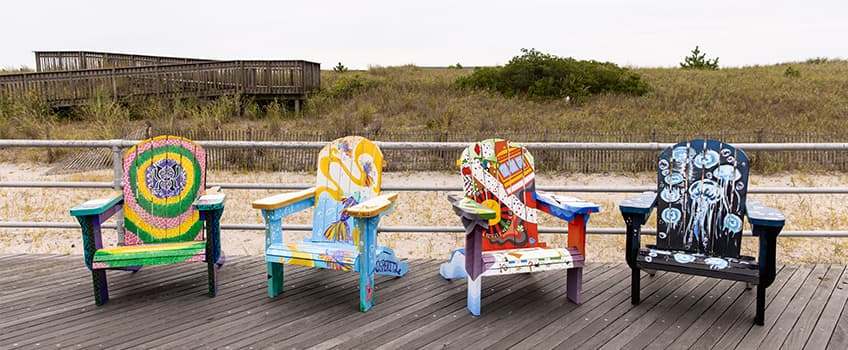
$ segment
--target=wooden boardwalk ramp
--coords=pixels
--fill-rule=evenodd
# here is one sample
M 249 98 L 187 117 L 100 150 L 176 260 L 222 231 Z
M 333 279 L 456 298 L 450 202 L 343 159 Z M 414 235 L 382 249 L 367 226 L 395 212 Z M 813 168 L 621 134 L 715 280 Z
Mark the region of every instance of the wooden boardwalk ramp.
M 291 100 L 300 101 L 320 88 L 320 64 L 302 60 L 240 60 L 224 61 L 93 52 L 62 52 L 35 52 L 38 72 L 0 75 L 0 98 L 21 99 L 38 96 L 52 107 L 68 107 L 83 104 L 96 97 L 108 97 L 123 101 L 147 98 L 215 97 L 225 95 L 239 95 L 259 100 Z
M 565 301 L 565 275 L 552 272 L 486 279 L 483 288 L 483 316 L 474 319 L 465 308 L 465 281 L 446 281 L 439 276 L 437 260 L 411 260 L 410 273 L 401 279 L 378 276 L 375 307 L 367 313 L 358 312 L 357 274 L 286 266 L 285 294 L 273 300 L 266 298 L 265 265 L 260 256 L 230 258 L 220 272 L 219 296 L 207 298 L 205 267 L 201 264 L 148 266 L 136 273 L 109 271 L 111 301 L 103 307 L 94 307 L 89 275 L 80 256 L 38 255 L 0 255 L 0 348 L 232 348 L 365 348 L 545 349 L 550 348 L 581 349 L 689 349 L 848 349 L 848 271 L 841 265 L 782 266 L 769 293 L 765 327 L 753 325 L 755 292 L 746 291 L 742 283 L 660 272 L 654 277 L 643 276 L 642 304 L 634 307 L 629 303 L 629 269 L 623 264 L 588 263 L 584 278 L 584 303 L 578 306 Z

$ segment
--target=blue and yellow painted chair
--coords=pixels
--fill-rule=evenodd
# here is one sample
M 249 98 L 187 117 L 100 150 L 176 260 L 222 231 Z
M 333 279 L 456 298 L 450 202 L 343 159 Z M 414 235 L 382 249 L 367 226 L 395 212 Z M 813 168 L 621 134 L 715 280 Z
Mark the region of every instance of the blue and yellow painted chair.
M 205 190 L 206 176 L 206 156 L 202 148 L 191 140 L 174 136 L 159 136 L 142 142 L 126 151 L 123 158 L 123 192 L 113 197 L 88 201 L 71 209 L 69 213 L 78 220 L 82 229 L 85 264 L 92 271 L 95 305 L 102 305 L 108 301 L 106 270 L 112 269 L 138 271 L 142 265 L 165 264 L 196 261 L 208 263 L 208 294 L 213 297 L 217 291 L 217 269 L 225 262 L 220 247 L 220 233 L 219 222 L 224 208 L 225 194 L 218 189 Z M 122 209 L 124 214 L 124 246 L 103 248 L 101 236 L 101 224 Z
M 397 193 L 380 194 L 382 168 L 384 163 L 382 152 L 374 143 L 362 137 L 351 136 L 334 140 L 319 152 L 316 187 L 305 190 L 281 194 L 254 201 L 253 207 L 261 210 L 266 224 L 265 256 L 268 272 L 268 294 L 271 299 L 284 291 L 284 264 L 359 272 L 360 310 L 366 311 L 374 305 L 374 273 L 399 277 L 404 275 L 408 270 L 407 264 L 396 257 L 391 249 L 377 245 L 377 229 L 380 218 L 392 210 Z M 313 208 L 312 236 L 299 243 L 284 243 L 282 223 L 284 217 L 308 208 Z

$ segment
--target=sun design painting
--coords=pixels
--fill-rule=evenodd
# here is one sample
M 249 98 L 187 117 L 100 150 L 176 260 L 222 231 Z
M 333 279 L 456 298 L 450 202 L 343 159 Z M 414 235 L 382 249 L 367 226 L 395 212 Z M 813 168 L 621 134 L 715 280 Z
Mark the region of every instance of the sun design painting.
M 535 191 L 535 176 L 533 158 L 525 148 L 505 140 L 497 139 L 489 139 L 473 144 L 464 150 L 459 161 L 464 187 L 465 196 L 495 210 L 499 214 L 489 221 L 489 230 L 484 234 L 483 250 L 535 246 L 538 242 L 536 212 L 536 203 L 531 194 Z
M 338 140 L 325 147 L 319 154 L 316 195 L 316 202 L 314 214 L 313 241 L 341 241 L 351 243 L 358 241 L 358 231 L 353 226 L 350 218 L 345 209 L 379 195 L 380 191 L 382 167 L 384 162 L 382 153 L 372 142 L 364 138 L 356 136 L 350 136 Z
M 711 255 L 735 257 L 739 255 L 747 187 L 749 161 L 745 153 L 729 145 L 714 141 L 695 140 L 689 143 L 680 143 L 660 154 L 658 161 L 658 247 L 705 253 Z
M 181 242 L 202 238 L 202 223 L 199 219 L 199 214 L 193 207 L 193 203 L 202 193 L 205 188 L 205 153 L 199 146 L 190 140 L 173 136 L 160 136 L 143 142 L 126 151 L 123 160 L 125 235 L 126 244 Z

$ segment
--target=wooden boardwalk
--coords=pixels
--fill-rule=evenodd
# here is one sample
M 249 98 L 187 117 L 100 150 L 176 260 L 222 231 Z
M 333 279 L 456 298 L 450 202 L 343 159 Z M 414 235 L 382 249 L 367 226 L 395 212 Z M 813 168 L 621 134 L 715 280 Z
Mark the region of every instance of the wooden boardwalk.
M 753 325 L 755 292 L 744 290 L 745 284 L 659 272 L 655 277 L 643 277 L 642 304 L 635 307 L 629 303 L 629 271 L 624 264 L 589 264 L 584 277 L 584 305 L 577 306 L 565 301 L 565 273 L 544 273 L 485 279 L 481 318 L 474 319 L 465 309 L 465 281 L 444 281 L 437 272 L 439 260 L 412 260 L 409 275 L 399 279 L 377 277 L 376 306 L 367 313 L 358 312 L 357 274 L 286 266 L 286 293 L 274 300 L 266 298 L 265 267 L 259 256 L 230 258 L 220 273 L 220 294 L 213 299 L 206 296 L 205 264 L 189 264 L 146 267 L 137 273 L 109 272 L 111 300 L 105 307 L 94 307 L 89 275 L 80 256 L 26 255 L 3 255 L 0 260 L 0 348 L 187 348 L 201 347 L 238 349 L 257 348 L 469 348 L 664 349 L 706 348 L 727 349 L 848 349 L 848 273 L 844 266 L 830 265 L 783 266 L 770 290 L 765 327 Z
M 0 98 L 22 99 L 37 95 L 52 107 L 68 107 L 86 103 L 96 96 L 108 97 L 123 101 L 151 98 L 215 97 L 225 95 L 240 95 L 258 100 L 295 100 L 296 104 L 320 88 L 320 64 L 301 60 L 248 60 L 218 61 L 195 59 L 92 52 L 36 52 L 38 72 L 0 75 Z

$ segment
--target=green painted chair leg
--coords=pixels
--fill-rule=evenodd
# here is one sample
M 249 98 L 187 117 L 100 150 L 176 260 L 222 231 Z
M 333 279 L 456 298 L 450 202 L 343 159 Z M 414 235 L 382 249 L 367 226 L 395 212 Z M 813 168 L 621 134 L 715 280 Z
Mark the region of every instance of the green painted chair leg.
M 269 298 L 273 298 L 282 293 L 284 285 L 284 268 L 283 264 L 269 262 L 267 264 L 268 290 L 268 294 Z

